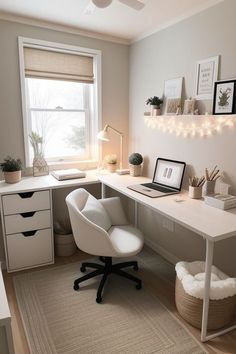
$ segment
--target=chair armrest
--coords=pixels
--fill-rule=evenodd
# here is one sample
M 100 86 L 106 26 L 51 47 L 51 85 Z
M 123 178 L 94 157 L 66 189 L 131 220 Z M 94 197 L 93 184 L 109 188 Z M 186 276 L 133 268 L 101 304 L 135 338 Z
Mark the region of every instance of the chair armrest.
M 113 197 L 111 198 L 101 199 L 99 200 L 101 204 L 102 204 L 109 216 L 111 221 L 111 224 L 115 226 L 118 225 L 127 225 L 128 223 L 128 221 L 125 214 L 122 206 L 121 201 L 119 197 Z

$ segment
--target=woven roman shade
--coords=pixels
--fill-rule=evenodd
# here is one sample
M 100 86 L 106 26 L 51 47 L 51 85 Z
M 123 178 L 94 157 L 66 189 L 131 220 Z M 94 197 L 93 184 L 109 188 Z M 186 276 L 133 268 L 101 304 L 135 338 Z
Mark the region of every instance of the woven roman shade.
M 28 77 L 60 80 L 73 81 L 87 83 L 94 83 L 93 64 L 93 58 L 89 56 L 79 55 L 67 53 L 46 50 L 24 47 L 25 76 Z

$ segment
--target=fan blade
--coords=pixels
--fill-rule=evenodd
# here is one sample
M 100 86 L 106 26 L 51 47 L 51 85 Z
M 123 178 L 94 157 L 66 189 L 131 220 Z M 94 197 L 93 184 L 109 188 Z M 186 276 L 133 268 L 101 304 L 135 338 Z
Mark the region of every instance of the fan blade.
M 92 1 L 90 1 L 89 4 L 88 4 L 83 12 L 85 15 L 90 15 L 95 11 L 96 7 Z
M 140 10 L 144 8 L 143 7 L 145 6 L 145 4 L 138 0 L 119 0 L 122 4 L 126 5 L 136 10 Z

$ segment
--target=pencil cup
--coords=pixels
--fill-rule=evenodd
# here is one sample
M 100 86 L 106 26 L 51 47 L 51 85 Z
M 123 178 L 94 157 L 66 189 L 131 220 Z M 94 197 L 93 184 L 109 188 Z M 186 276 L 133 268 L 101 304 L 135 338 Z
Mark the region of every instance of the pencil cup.
M 203 186 L 203 195 L 206 196 L 213 194 L 214 194 L 215 189 L 215 185 L 216 181 L 214 180 L 210 181 L 205 181 L 204 185 Z
M 202 186 L 197 187 L 189 186 L 189 197 L 193 199 L 198 199 L 202 198 Z

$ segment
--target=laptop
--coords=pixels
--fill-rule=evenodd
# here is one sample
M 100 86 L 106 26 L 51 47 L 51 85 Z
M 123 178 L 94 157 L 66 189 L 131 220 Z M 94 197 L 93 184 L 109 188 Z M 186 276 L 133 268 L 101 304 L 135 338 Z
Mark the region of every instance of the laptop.
M 157 158 L 152 183 L 147 183 L 128 186 L 128 188 L 135 191 L 150 197 L 155 198 L 178 193 L 181 191 L 182 184 L 186 163 L 184 162 L 172 160 L 161 158 Z

